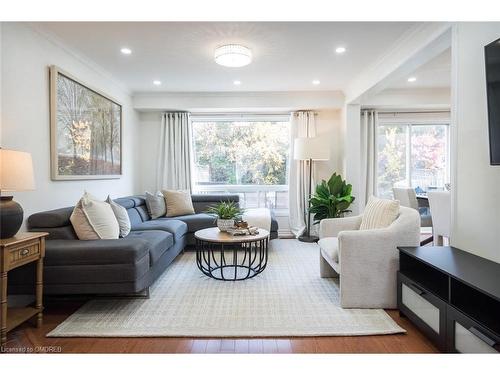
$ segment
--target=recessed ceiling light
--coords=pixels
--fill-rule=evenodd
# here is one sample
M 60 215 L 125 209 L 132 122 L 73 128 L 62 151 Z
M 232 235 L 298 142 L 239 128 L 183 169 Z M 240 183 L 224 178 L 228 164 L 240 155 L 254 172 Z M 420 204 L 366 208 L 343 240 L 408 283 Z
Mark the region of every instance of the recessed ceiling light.
M 312 83 L 314 85 L 319 85 L 320 83 L 320 81 L 318 80 L 313 80 Z
M 161 81 L 157 80 L 155 80 L 154 79 L 153 84 L 157 86 L 161 85 Z
M 346 48 L 341 46 L 339 47 L 337 47 L 335 51 L 338 54 L 342 54 L 346 52 Z
M 241 81 L 239 80 L 234 80 L 233 83 L 235 85 L 241 85 Z
M 221 46 L 215 49 L 214 56 L 215 62 L 220 65 L 228 67 L 240 67 L 245 66 L 251 63 L 252 59 L 252 54 L 250 49 L 244 46 L 235 44 L 230 44 Z
M 418 79 L 415 77 L 410 77 L 406 80 L 409 82 L 414 82 Z
M 123 47 L 124 48 L 120 48 L 122 49 L 120 50 L 122 54 L 126 55 L 130 55 L 132 52 L 133 51 L 129 48 Z

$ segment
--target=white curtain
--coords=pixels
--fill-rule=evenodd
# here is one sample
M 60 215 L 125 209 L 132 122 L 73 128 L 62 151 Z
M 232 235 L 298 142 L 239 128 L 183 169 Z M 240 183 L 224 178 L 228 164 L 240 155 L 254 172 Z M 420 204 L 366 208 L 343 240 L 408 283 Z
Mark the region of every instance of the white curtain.
M 363 201 L 359 202 L 362 209 L 371 195 L 376 195 L 376 182 L 377 178 L 376 173 L 376 136 L 378 120 L 378 112 L 374 110 L 366 110 L 362 112 L 361 120 L 362 148 L 362 171 L 363 183 L 362 190 L 364 193 L 361 197 Z
M 306 217 L 305 210 L 308 206 L 308 190 L 309 186 L 308 175 L 308 161 L 294 160 L 294 139 L 300 137 L 316 137 L 315 114 L 311 111 L 299 111 L 291 114 L 290 127 L 289 182 L 289 222 L 291 232 L 297 237 L 301 235 L 305 230 L 306 226 Z M 314 170 L 313 168 L 313 189 L 314 187 Z
M 157 189 L 191 190 L 191 123 L 189 113 L 185 112 L 174 112 L 172 113 L 164 113 L 162 116 L 160 139 L 160 151 L 157 174 Z

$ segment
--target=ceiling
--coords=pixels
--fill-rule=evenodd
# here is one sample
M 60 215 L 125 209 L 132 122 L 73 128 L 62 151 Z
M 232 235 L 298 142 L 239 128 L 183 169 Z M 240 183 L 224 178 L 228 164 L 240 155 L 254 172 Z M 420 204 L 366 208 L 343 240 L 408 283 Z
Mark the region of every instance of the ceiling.
M 451 48 L 448 48 L 433 59 L 424 64 L 407 76 L 401 77 L 390 83 L 388 88 L 395 89 L 427 88 L 448 88 L 451 84 Z M 412 82 L 408 82 L 408 78 L 415 77 L 416 81 Z
M 344 90 L 351 79 L 383 56 L 415 23 L 407 22 L 295 22 L 240 22 L 236 23 L 218 22 L 101 22 L 49 22 L 34 24 L 38 28 L 54 36 L 64 44 L 104 68 L 133 92 L 190 91 L 288 91 L 311 90 Z M 250 65 L 240 68 L 228 68 L 217 65 L 212 58 L 215 47 L 227 43 L 239 43 L 251 48 L 254 60 Z M 347 50 L 342 56 L 334 53 L 337 46 L 345 46 Z M 120 53 L 122 46 L 132 49 L 132 54 L 127 56 Z M 157 87 L 152 84 L 153 80 L 160 80 L 163 84 Z M 234 86 L 233 80 L 240 80 L 242 85 Z M 321 80 L 320 85 L 313 85 L 312 80 Z

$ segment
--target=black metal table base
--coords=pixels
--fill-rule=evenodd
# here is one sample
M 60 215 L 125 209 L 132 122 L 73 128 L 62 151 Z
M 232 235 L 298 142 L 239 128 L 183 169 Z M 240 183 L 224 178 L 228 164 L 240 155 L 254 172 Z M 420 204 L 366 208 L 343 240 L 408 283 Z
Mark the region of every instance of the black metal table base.
M 217 243 L 196 239 L 196 259 L 198 268 L 206 275 L 217 280 L 228 281 L 239 281 L 252 278 L 261 273 L 267 267 L 268 253 L 268 238 L 265 239 L 239 243 Z

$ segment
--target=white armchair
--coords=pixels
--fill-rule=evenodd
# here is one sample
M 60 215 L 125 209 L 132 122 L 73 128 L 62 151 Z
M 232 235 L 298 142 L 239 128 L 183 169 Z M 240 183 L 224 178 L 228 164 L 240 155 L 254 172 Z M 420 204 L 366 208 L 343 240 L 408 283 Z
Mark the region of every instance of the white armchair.
M 396 308 L 397 290 L 396 275 L 399 263 L 397 246 L 418 246 L 420 241 L 420 217 L 418 211 L 405 207 L 400 207 L 399 215 L 391 225 L 381 229 L 359 230 L 362 216 L 358 216 L 343 218 L 325 219 L 320 222 L 320 239 L 318 243 L 320 247 L 320 277 L 340 277 L 340 303 L 343 308 Z

